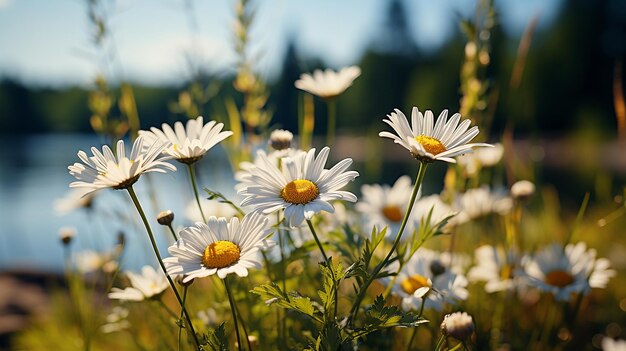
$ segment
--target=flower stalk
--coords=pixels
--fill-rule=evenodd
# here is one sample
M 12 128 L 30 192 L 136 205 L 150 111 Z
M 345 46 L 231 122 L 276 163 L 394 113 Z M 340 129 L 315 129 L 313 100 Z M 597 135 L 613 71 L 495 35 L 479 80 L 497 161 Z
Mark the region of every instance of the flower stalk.
M 169 283 L 184 314 L 189 330 L 193 337 L 197 349 L 200 349 L 200 343 L 195 331 L 188 312 L 183 301 L 172 280 L 168 273 L 158 249 L 154 236 L 146 216 L 133 188 L 132 185 L 126 188 L 142 220 L 147 232 L 153 249 L 157 258 L 157 260 Z
M 204 223 L 206 223 L 207 222 L 203 211 L 202 208 L 197 188 L 195 178 L 195 173 L 193 168 L 193 164 L 187 164 L 188 168 L 188 172 L 191 184 L 194 194 L 197 205 L 202 218 Z
M 358 294 L 350 316 L 349 322 L 352 323 L 355 319 L 363 299 L 366 293 L 368 288 L 380 271 L 385 267 L 393 253 L 394 253 L 401 239 L 402 235 L 407 223 L 418 193 L 424 178 L 425 173 L 428 166 L 428 162 L 421 161 L 419 169 L 416 177 L 416 181 L 402 222 L 392 246 L 392 247 L 383 260 L 375 267 L 373 272 L 361 287 Z

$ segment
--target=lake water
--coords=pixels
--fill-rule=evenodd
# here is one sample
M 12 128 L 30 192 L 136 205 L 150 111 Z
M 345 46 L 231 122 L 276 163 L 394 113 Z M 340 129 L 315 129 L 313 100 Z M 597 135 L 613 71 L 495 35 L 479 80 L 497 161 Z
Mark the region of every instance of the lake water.
M 90 248 L 104 249 L 111 248 L 116 241 L 117 233 L 123 231 L 126 235 L 127 247 L 123 262 L 124 268 L 136 269 L 146 263 L 155 263 L 146 233 L 126 191 L 107 189 L 99 192 L 95 199 L 93 215 L 89 215 L 83 210 L 77 210 L 64 215 L 58 214 L 54 208 L 54 201 L 66 195 L 74 178 L 68 173 L 67 166 L 79 160 L 76 154 L 80 148 L 87 151 L 91 146 L 102 146 L 102 139 L 92 135 L 57 135 L 6 136 L 0 139 L 0 269 L 41 270 L 60 271 L 63 266 L 63 251 L 59 239 L 58 232 L 61 227 L 70 226 L 77 228 L 77 238 L 71 245 L 74 251 Z M 160 210 L 171 209 L 178 215 L 174 223 L 183 223 L 180 219 L 186 205 L 194 200 L 185 169 L 176 163 L 179 171 L 175 173 L 145 175 L 135 184 L 135 189 L 153 226 L 162 254 L 166 256 L 169 234 L 153 220 Z M 230 196 L 234 195 L 232 175 L 223 151 L 219 149 L 213 149 L 198 165 L 199 187 L 208 187 Z M 152 193 L 161 205 L 157 206 L 152 199 Z M 129 220 L 119 220 L 122 215 Z

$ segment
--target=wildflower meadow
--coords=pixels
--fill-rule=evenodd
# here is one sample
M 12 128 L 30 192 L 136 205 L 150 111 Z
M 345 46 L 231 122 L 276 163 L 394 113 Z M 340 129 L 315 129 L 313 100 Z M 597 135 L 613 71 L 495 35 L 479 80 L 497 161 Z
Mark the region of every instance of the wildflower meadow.
M 81 213 L 79 220 L 51 230 L 59 253 L 59 279 L 46 285 L 47 307 L 11 334 L 10 350 L 33 350 L 626 350 L 626 309 L 625 260 L 626 188 L 623 170 L 593 171 L 592 186 L 574 186 L 577 176 L 569 170 L 551 178 L 541 172 L 551 162 L 583 162 L 586 144 L 573 140 L 554 151 L 535 146 L 543 135 L 540 127 L 527 126 L 497 108 L 509 102 L 512 112 L 536 107 L 510 103 L 523 97 L 515 88 L 532 70 L 532 22 L 524 29 L 506 75 L 494 68 L 506 61 L 493 49 L 498 26 L 504 20 L 495 1 L 472 1 L 471 14 L 452 23 L 463 39 L 454 43 L 454 84 L 417 84 L 426 93 L 394 105 L 381 98 L 385 113 L 372 113 L 367 123 L 346 106 L 370 103 L 352 98 L 349 94 L 394 95 L 396 86 L 391 75 L 371 75 L 369 60 L 340 66 L 319 64 L 287 81 L 288 124 L 274 118 L 280 109 L 272 103 L 273 86 L 259 69 L 253 51 L 260 1 L 229 0 L 228 37 L 236 59 L 219 87 L 198 79 L 179 87 L 176 97 L 167 101 L 170 117 L 151 124 L 144 122 L 141 91 L 126 81 L 115 82 L 105 73 L 98 75 L 82 102 L 90 109 L 82 118 L 94 137 L 65 149 L 64 194 L 48 205 L 62 213 Z M 618 146 L 606 159 L 610 165 L 624 164 L 626 111 L 621 70 L 607 82 L 617 90 L 607 100 L 610 126 L 601 138 Z M 93 43 L 106 63 L 124 51 L 110 51 L 113 34 L 105 0 L 85 1 Z M 429 103 L 427 95 L 456 95 L 449 104 Z M 395 69 L 393 61 L 385 61 L 382 71 Z M 559 124 L 573 123 L 569 116 L 562 115 Z M 516 134 L 518 124 L 532 132 Z

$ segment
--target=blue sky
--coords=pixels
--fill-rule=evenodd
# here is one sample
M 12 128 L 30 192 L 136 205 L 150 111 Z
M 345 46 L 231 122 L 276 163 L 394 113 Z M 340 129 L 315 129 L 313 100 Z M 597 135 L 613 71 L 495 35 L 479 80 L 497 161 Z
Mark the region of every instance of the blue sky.
M 204 66 L 213 72 L 226 73 L 232 72 L 235 58 L 230 42 L 235 4 L 234 0 L 190 0 L 198 26 L 198 32 L 192 31 L 183 0 L 105 0 L 111 3 L 110 24 L 118 54 L 114 68 L 102 64 L 103 56 L 95 52 L 90 40 L 91 32 L 84 0 L 0 0 L 0 76 L 16 77 L 31 84 L 42 85 L 89 84 L 97 73 L 104 71 L 107 76 L 151 84 L 178 83 L 190 76 L 185 61 L 185 54 L 197 52 Z M 296 40 L 300 54 L 319 57 L 331 68 L 357 63 L 364 49 L 375 35 L 382 22 L 387 0 L 266 0 L 253 2 L 257 10 L 257 17 L 251 35 L 254 43 L 255 67 L 261 73 L 270 76 L 276 73 L 285 49 L 287 39 L 291 34 Z M 423 50 L 434 50 L 458 30 L 458 18 L 472 16 L 475 0 L 407 0 L 407 13 L 413 36 Z M 556 15 L 563 0 L 496 0 L 502 25 L 509 34 L 520 35 L 530 18 L 536 14 L 540 16 L 540 29 L 548 24 Z

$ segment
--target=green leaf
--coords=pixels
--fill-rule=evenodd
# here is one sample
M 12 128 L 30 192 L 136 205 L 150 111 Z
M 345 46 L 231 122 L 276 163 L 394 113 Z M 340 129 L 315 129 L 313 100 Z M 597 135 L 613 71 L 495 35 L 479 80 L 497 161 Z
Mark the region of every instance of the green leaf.
M 208 199 L 211 200 L 217 199 L 219 202 L 224 203 L 229 205 L 234 209 L 240 214 L 242 215 L 242 216 L 246 214 L 236 205 L 222 194 L 219 192 L 211 190 L 207 188 L 204 188 L 204 190 L 208 195 Z
M 331 256 L 330 261 L 330 267 L 326 267 L 326 263 L 320 263 L 320 269 L 322 273 L 322 290 L 318 291 L 318 295 L 320 296 L 326 315 L 330 311 L 335 301 L 335 294 L 340 281 L 344 278 L 345 272 L 343 271 L 341 263 L 334 264 Z
M 218 327 L 214 329 L 210 329 L 207 333 L 203 335 L 204 342 L 201 346 L 202 351 L 228 351 L 228 340 L 226 336 L 225 329 L 225 323 L 221 323 Z
M 288 293 L 283 292 L 277 284 L 272 282 L 272 283 L 260 285 L 254 288 L 251 292 L 260 296 L 264 300 L 267 305 L 275 305 L 282 308 L 294 310 L 314 318 L 316 320 L 320 320 L 315 314 L 315 309 L 309 298 L 305 297 L 294 291 L 287 294 Z
M 366 309 L 365 314 L 365 326 L 354 332 L 352 338 L 361 337 L 375 331 L 387 328 L 396 327 L 416 327 L 428 321 L 411 312 L 404 312 L 399 307 L 394 305 L 390 306 L 385 306 L 385 301 L 382 295 L 376 297 L 373 305 Z

